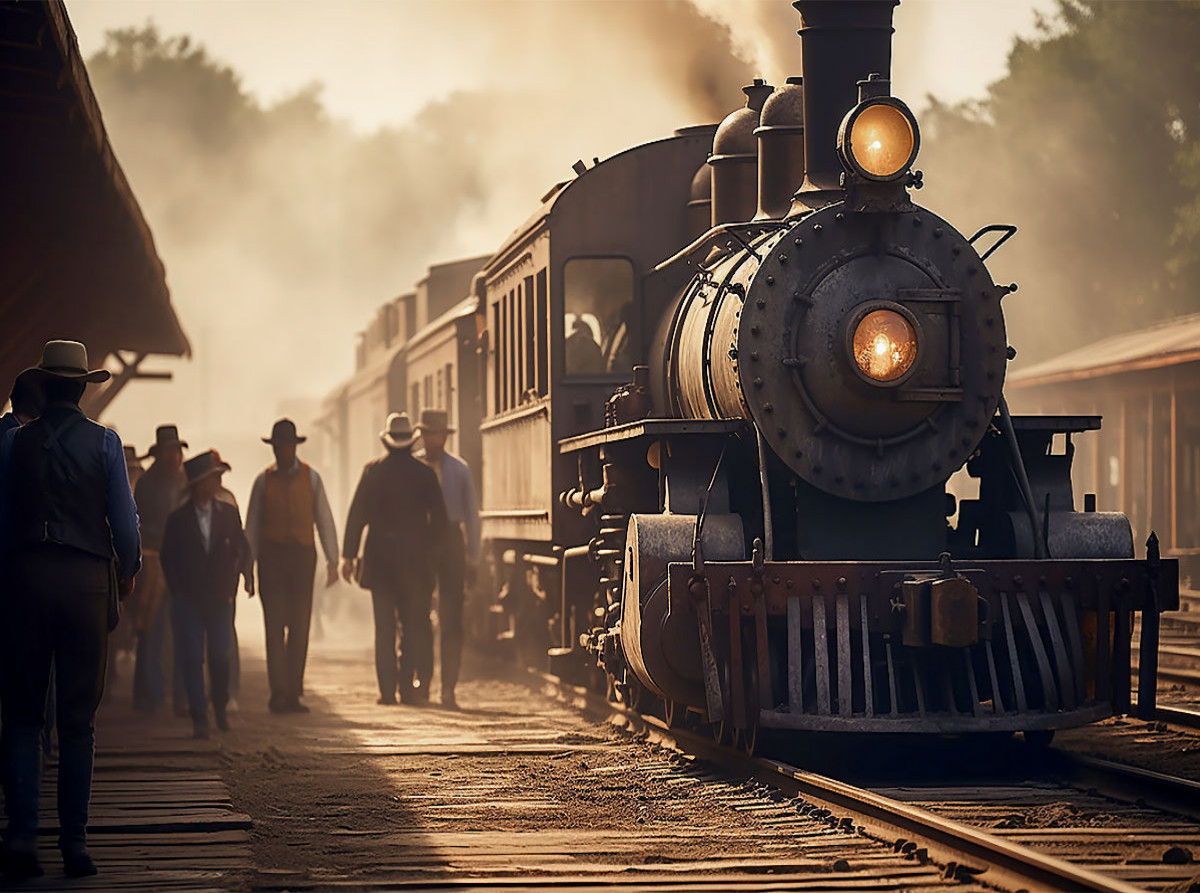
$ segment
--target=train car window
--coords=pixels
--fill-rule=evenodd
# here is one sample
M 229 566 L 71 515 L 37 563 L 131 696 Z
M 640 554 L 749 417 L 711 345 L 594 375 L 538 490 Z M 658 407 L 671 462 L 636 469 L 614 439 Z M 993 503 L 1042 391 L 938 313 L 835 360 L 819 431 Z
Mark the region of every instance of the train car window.
M 506 302 L 508 318 L 507 329 L 507 361 L 506 408 L 513 408 L 517 402 L 517 384 L 516 380 L 517 358 L 517 346 L 519 339 L 518 321 L 516 311 L 515 290 L 510 290 L 506 297 Z
M 420 385 L 414 382 L 411 386 L 411 394 L 410 401 L 411 405 L 409 410 L 410 418 L 419 418 L 421 408 L 420 401 Z
M 444 374 L 446 394 L 446 401 L 445 406 L 452 419 L 454 415 L 455 395 L 455 389 L 453 381 L 454 364 L 448 362 L 445 366 Z
M 548 328 L 549 324 L 547 282 L 547 270 L 543 268 L 536 273 L 536 317 L 537 353 L 536 357 L 537 369 L 536 375 L 537 389 L 539 396 L 546 396 L 548 392 L 548 369 L 549 357 Z
M 495 345 L 492 358 L 493 372 L 491 410 L 492 414 L 499 413 L 501 404 L 502 352 L 503 339 L 501 333 L 501 307 L 499 301 L 492 306 L 493 315 L 492 330 Z
M 523 309 L 525 320 L 526 342 L 523 395 L 529 395 L 536 392 L 537 386 L 536 358 L 542 348 L 538 335 L 534 305 L 534 276 L 526 276 L 523 282 Z
M 525 334 L 528 330 L 527 319 L 524 311 L 523 286 L 519 283 L 513 290 L 515 325 L 514 330 L 516 334 L 514 358 L 515 362 L 514 375 L 514 405 L 519 405 L 522 401 L 525 388 L 524 375 L 524 358 L 527 351 L 527 339 Z
M 436 372 L 435 407 L 442 410 L 446 406 L 444 392 L 443 370 L 439 369 Z
M 426 375 L 424 379 L 424 384 L 423 405 L 432 408 L 435 406 L 433 399 L 433 380 L 431 375 Z
M 567 375 L 590 375 L 628 372 L 631 365 L 631 348 L 628 321 L 633 308 L 634 290 L 633 267 L 629 260 L 622 258 L 578 258 L 567 261 L 564 268 L 564 367 Z
M 501 322 L 499 339 L 500 351 L 499 365 L 500 369 L 500 385 L 501 389 L 499 407 L 502 412 L 509 407 L 509 355 L 511 340 L 509 317 L 509 303 L 508 294 L 504 293 L 500 300 L 500 310 Z

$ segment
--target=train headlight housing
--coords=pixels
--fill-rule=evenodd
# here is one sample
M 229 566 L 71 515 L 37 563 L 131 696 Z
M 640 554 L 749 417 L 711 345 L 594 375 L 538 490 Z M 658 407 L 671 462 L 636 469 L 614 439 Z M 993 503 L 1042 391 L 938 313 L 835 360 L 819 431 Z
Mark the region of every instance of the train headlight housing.
M 890 96 L 876 96 L 862 101 L 844 117 L 839 131 L 838 142 L 839 153 L 848 170 L 866 179 L 881 182 L 895 181 L 905 175 L 911 168 L 918 154 L 920 141 L 919 130 L 915 117 L 903 102 Z
M 856 368 L 868 381 L 884 384 L 897 382 L 906 377 L 913 367 L 918 355 L 918 335 L 913 321 L 897 307 L 870 309 L 861 316 L 852 330 L 851 353 Z

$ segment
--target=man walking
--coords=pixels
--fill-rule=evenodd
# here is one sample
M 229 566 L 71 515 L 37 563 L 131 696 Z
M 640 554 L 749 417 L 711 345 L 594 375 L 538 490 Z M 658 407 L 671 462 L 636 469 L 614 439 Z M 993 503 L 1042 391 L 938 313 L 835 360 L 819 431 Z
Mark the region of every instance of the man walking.
M 445 548 L 448 524 L 445 506 L 435 473 L 410 454 L 416 437 L 407 414 L 391 413 L 380 436 L 388 454 L 365 465 L 348 514 L 343 551 L 342 575 L 348 581 L 357 577 L 361 585 L 371 591 L 375 625 L 375 659 L 381 704 L 395 704 L 398 690 L 403 702 L 426 702 L 433 668 L 432 634 L 430 612 L 434 575 L 434 556 Z M 403 629 L 397 679 L 397 621 Z M 357 558 L 364 527 L 369 527 L 361 561 Z
M 253 594 L 253 583 L 248 571 L 248 547 L 237 508 L 215 498 L 221 486 L 221 475 L 230 469 L 214 451 L 208 450 L 185 463 L 190 498 L 168 517 L 162 540 L 161 565 L 173 597 L 175 645 L 183 675 L 195 738 L 209 737 L 203 668 L 207 657 L 211 698 L 216 726 L 223 731 L 230 729 L 225 711 L 229 696 L 230 659 L 229 654 L 233 617 L 233 605 L 239 578 L 245 575 L 247 592 Z
M 52 341 L 45 344 L 41 364 L 32 371 L 46 400 L 41 418 L 6 434 L 0 449 L 0 546 L 5 556 L 10 580 L 0 626 L 3 779 L 8 826 L 4 836 L 4 871 L 9 880 L 21 880 L 42 874 L 36 853 L 41 772 L 41 738 L 52 663 L 57 682 L 59 844 L 66 874 L 74 878 L 97 873 L 85 843 L 94 755 L 94 718 L 103 693 L 109 631 L 116 625 L 117 599 L 129 593 L 140 565 L 138 520 L 126 473 L 122 445 L 116 433 L 87 419 L 78 405 L 88 383 L 106 381 L 111 375 L 104 369 L 88 371 L 86 347 L 80 342 Z
M 261 473 L 253 484 L 247 516 L 247 532 L 253 560 L 257 562 L 265 629 L 270 696 L 269 709 L 273 712 L 310 712 L 300 701 L 312 614 L 316 556 L 314 526 L 326 559 L 325 586 L 334 585 L 338 575 L 336 527 L 319 473 L 297 458 L 297 446 L 307 439 L 298 435 L 294 421 L 285 418 L 275 422 L 271 435 L 262 441 L 272 446 L 276 462 Z
M 177 425 L 162 425 L 157 428 L 155 442 L 146 454 L 154 460 L 150 468 L 142 474 L 134 489 L 141 525 L 145 567 L 139 578 L 133 601 L 132 619 L 138 636 L 133 687 L 133 705 L 136 710 L 153 714 L 163 706 L 166 694 L 163 660 L 171 629 L 170 600 L 160 561 L 162 538 L 168 516 L 186 500 L 187 478 L 183 470 L 184 449 L 189 445 L 180 438 Z M 172 674 L 176 712 L 184 715 L 182 673 L 176 660 Z
M 469 466 L 459 457 L 445 451 L 447 439 L 454 429 L 449 427 L 447 412 L 440 410 L 423 410 L 418 427 L 424 449 L 415 454 L 436 473 L 442 491 L 449 520 L 447 547 L 437 562 L 438 613 L 441 651 L 441 698 L 443 706 L 453 709 L 457 707 L 455 691 L 460 669 L 463 639 L 463 617 L 464 583 L 474 581 L 480 557 L 481 526 L 477 500 Z

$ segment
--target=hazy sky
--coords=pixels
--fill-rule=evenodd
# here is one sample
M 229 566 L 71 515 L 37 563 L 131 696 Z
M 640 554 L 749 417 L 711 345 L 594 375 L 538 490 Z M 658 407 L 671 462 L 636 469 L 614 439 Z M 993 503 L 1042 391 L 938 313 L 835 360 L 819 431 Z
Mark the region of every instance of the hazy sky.
M 500 74 L 511 85 L 513 72 L 505 61 L 505 49 L 489 23 L 474 15 L 471 2 L 390 0 L 73 0 L 68 7 L 85 57 L 101 45 L 105 30 L 140 25 L 152 19 L 165 34 L 190 34 L 242 75 L 246 86 L 266 101 L 278 99 L 316 80 L 324 84 L 326 105 L 364 130 L 404 122 L 431 99 L 443 97 L 455 89 L 479 86 Z M 905 0 L 896 11 L 896 91 L 918 105 L 926 92 L 950 101 L 975 96 L 1004 72 L 1006 54 L 1015 35 L 1032 33 L 1036 10 L 1051 10 L 1054 0 Z M 696 5 L 726 20 L 745 9 L 786 7 L 786 0 L 699 0 Z M 516 12 L 526 20 L 513 25 L 537 31 L 540 24 L 527 5 Z M 796 71 L 767 71 L 762 72 L 776 83 Z M 536 66 L 515 65 L 516 69 L 538 77 Z

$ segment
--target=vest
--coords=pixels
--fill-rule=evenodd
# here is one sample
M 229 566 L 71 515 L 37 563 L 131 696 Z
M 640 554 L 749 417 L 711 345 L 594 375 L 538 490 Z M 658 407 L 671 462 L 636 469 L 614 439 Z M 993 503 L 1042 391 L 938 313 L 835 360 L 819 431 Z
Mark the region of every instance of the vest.
M 298 469 L 291 474 L 286 474 L 273 467 L 267 470 L 265 478 L 265 507 L 262 524 L 262 536 L 265 541 L 278 544 L 297 544 L 315 548 L 314 529 L 314 496 L 310 466 L 298 461 Z
M 53 406 L 40 418 L 13 434 L 10 475 L 12 497 L 10 520 L 14 541 L 22 547 L 46 543 L 71 547 L 107 560 L 114 560 L 112 536 L 107 517 L 107 474 L 104 443 L 106 429 L 87 419 L 79 409 Z

